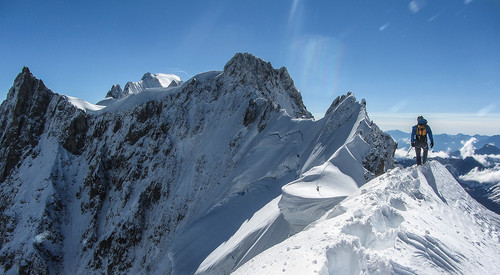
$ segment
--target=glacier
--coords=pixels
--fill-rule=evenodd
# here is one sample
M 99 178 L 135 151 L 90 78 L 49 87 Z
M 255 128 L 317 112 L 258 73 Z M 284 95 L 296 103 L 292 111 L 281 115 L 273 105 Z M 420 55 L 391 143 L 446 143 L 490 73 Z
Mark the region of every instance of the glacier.
M 344 260 L 350 260 L 349 271 L 370 271 L 362 260 L 375 255 L 367 242 L 373 232 L 387 236 L 373 242 L 385 249 L 400 242 L 419 245 L 412 237 L 424 238 L 419 232 L 397 229 L 419 221 L 420 211 L 397 212 L 414 202 L 404 200 L 404 188 L 380 191 L 370 187 L 378 181 L 390 186 L 406 183 L 407 177 L 412 177 L 416 196 L 425 197 L 427 189 L 419 190 L 415 182 L 446 171 L 437 165 L 415 168 L 410 172 L 396 168 L 394 157 L 396 142 L 369 119 L 364 100 L 358 101 L 351 92 L 336 98 L 322 119 L 316 121 L 308 111 L 286 68 L 274 69 L 271 64 L 250 54 L 238 53 L 219 71 L 204 72 L 184 81 L 174 75 L 146 73 L 139 82 L 128 82 L 123 91 L 119 85 L 114 85 L 103 100 L 94 104 L 73 97 L 52 92 L 26 68 L 19 74 L 0 109 L 0 268 L 6 274 L 25 273 L 52 274 L 83 273 L 196 274 L 262 273 L 261 267 L 280 266 L 279 272 L 329 273 L 345 267 Z M 299 258 L 306 244 L 292 244 L 322 224 L 327 236 L 343 239 L 342 256 L 326 263 L 323 258 L 334 257 L 326 248 L 338 243 L 317 242 L 315 265 L 285 262 L 289 268 L 266 261 L 282 259 L 276 253 Z M 473 235 L 484 240 L 485 252 L 498 248 L 497 217 L 463 196 L 483 223 L 475 224 L 474 235 L 483 229 L 490 237 Z M 401 258 L 387 256 L 374 262 L 374 270 L 419 273 L 418 267 Z M 403 197 L 392 201 L 391 208 L 371 197 L 353 206 L 348 203 L 361 193 L 394 192 Z M 370 230 L 370 222 L 361 218 L 371 215 L 364 207 L 388 214 L 391 225 Z M 342 231 L 339 227 L 326 228 L 328 224 L 351 214 L 357 222 Z M 453 260 L 469 257 L 466 252 L 463 257 L 454 255 L 444 259 L 457 273 L 468 270 Z M 403 251 L 409 257 L 425 257 L 424 252 L 409 248 Z M 438 273 L 444 268 L 437 257 L 429 270 Z M 498 265 L 493 257 L 483 269 Z M 420 205 L 436 207 L 420 198 Z M 389 176 L 395 173 L 410 173 L 410 176 Z M 434 235 L 432 241 L 447 243 Z M 448 202 L 448 194 L 438 192 Z M 449 211 L 447 204 L 437 209 Z M 470 225 L 463 222 L 458 230 Z

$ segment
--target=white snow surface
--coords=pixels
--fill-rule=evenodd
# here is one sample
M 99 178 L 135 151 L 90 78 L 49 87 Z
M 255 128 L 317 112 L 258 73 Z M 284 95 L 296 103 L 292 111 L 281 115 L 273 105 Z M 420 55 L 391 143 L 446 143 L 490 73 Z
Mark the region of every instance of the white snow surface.
M 157 73 L 153 75 L 157 78 L 162 87 L 166 87 L 170 86 L 173 81 L 181 82 L 181 78 L 179 76 L 172 74 Z
M 334 207 L 330 209 L 318 220 L 296 234 L 254 257 L 236 270 L 234 274 L 453 274 L 493 274 L 500 269 L 500 221 L 498 215 L 487 210 L 468 195 L 443 165 L 434 160 L 422 166 L 415 166 L 404 169 L 396 168 L 383 175 L 372 180 Z M 304 196 L 314 196 L 316 192 L 315 188 L 303 189 Z M 337 180 L 332 176 L 331 181 Z
M 123 92 L 125 95 L 136 94 L 140 93 L 149 88 L 159 88 L 161 87 L 166 88 L 170 86 L 172 82 L 177 83 L 182 83 L 181 78 L 176 75 L 172 74 L 157 73 L 153 74 L 149 73 L 146 73 L 139 82 L 128 82 L 125 87 Z
M 109 97 L 102 100 L 95 104 L 90 103 L 82 99 L 66 95 L 64 95 L 72 105 L 86 112 L 95 112 L 100 111 L 112 105 L 116 105 L 125 106 L 128 108 L 132 108 L 142 103 L 153 100 L 159 100 L 168 95 L 170 92 L 179 90 L 177 86 L 182 84 L 181 78 L 174 74 L 154 73 L 156 74 L 146 73 L 139 82 L 128 82 L 124 91 L 124 98 L 116 99 Z M 104 111 L 113 111 L 120 108 L 114 107 Z M 140 96 L 136 95 L 140 93 L 145 93 Z M 175 86 L 171 84 L 175 82 Z
M 79 109 L 86 111 L 98 111 L 104 109 L 106 106 L 94 104 L 92 104 L 82 99 L 65 95 L 65 96 L 71 104 Z

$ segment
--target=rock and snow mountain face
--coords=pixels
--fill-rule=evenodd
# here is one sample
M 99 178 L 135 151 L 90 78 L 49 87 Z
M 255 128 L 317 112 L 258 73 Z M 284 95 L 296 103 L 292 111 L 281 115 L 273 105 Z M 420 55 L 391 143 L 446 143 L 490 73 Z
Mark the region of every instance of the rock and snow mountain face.
M 0 107 L 0 265 L 4 273 L 128 273 L 185 274 L 223 270 L 232 271 L 271 246 L 287 239 L 290 234 L 297 234 L 333 206 L 325 196 L 339 202 L 367 181 L 395 166 L 393 156 L 396 145 L 393 139 L 379 130 L 367 117 L 364 101 L 358 102 L 351 93 L 336 99 L 323 119 L 314 121 L 302 102 L 301 96 L 285 68 L 275 69 L 269 63 L 248 54 L 236 54 L 221 71 L 202 73 L 185 82 L 175 78 L 167 86 L 160 75 L 146 74 L 139 84 L 127 85 L 122 96 L 98 105 L 52 92 L 25 67 L 17 78 L 6 99 Z M 265 213 L 271 207 L 273 217 L 264 219 L 271 227 L 252 226 L 263 230 L 240 231 L 259 213 Z M 300 211 L 311 216 L 306 218 L 293 212 L 295 200 L 300 204 Z M 236 249 L 226 246 L 240 236 Z
M 468 195 L 443 165 L 436 161 L 432 161 L 421 167 L 397 168 L 370 181 L 327 212 L 319 219 L 300 232 L 251 259 L 235 271 L 234 274 L 280 274 L 284 273 L 303 274 L 496 274 L 500 268 L 500 220 L 498 215 L 487 210 Z M 335 181 L 335 177 L 324 176 L 323 182 Z M 268 208 L 257 214 L 262 217 L 271 212 Z
M 139 82 L 128 82 L 123 90 L 119 84 L 113 85 L 111 89 L 108 92 L 105 99 L 97 103 L 97 105 L 103 105 L 107 106 L 113 103 L 117 100 L 121 99 L 129 95 L 134 94 L 138 94 L 148 89 L 176 87 L 182 84 L 182 80 L 178 76 L 171 74 L 166 74 L 158 73 L 156 74 L 146 73 Z
M 128 82 L 125 87 L 120 98 L 124 97 L 131 94 L 137 94 L 147 89 L 152 88 L 158 88 L 163 87 L 165 88 L 178 86 L 182 83 L 181 79 L 177 76 L 172 74 L 166 74 L 158 73 L 156 74 L 146 73 L 139 82 Z

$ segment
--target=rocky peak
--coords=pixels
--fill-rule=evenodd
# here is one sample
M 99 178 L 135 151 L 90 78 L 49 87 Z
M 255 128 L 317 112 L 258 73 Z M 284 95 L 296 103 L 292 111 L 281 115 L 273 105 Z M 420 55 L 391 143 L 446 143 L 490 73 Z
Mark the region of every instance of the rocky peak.
M 254 74 L 256 73 L 265 74 L 269 75 L 274 70 L 270 62 L 267 62 L 263 60 L 248 53 L 237 53 L 231 60 L 227 62 L 224 68 L 224 72 L 232 76 L 237 76 L 246 73 L 250 73 Z
M 287 86 L 294 85 L 293 81 L 290 76 L 286 68 L 282 67 L 279 69 L 274 69 L 270 62 L 267 62 L 259 58 L 248 53 L 237 53 L 231 60 L 227 62 L 224 68 L 224 72 L 230 76 L 241 80 L 247 82 L 252 82 L 265 81 L 269 77 L 277 78 Z
M 21 72 L 15 79 L 13 87 L 9 90 L 8 99 L 17 98 L 19 99 L 18 102 L 22 102 L 26 101 L 29 97 L 33 97 L 36 91 L 49 91 L 45 85 L 42 80 L 35 78 L 28 67 L 24 67 Z M 17 114 L 18 113 L 23 110 L 16 109 Z
M 312 118 L 312 116 L 307 110 L 303 103 L 301 95 L 290 76 L 286 68 L 274 69 L 270 63 L 263 60 L 248 53 L 238 53 L 224 66 L 224 74 L 231 78 L 233 82 L 238 83 L 243 86 L 255 87 L 264 97 L 268 99 L 276 105 L 287 111 L 290 116 L 301 118 Z
M 116 99 L 120 99 L 124 97 L 124 95 L 120 85 L 118 83 L 117 85 L 113 85 L 111 89 L 108 92 L 106 96 L 106 97 L 110 97 Z
M 31 112 L 37 112 L 41 108 L 46 105 L 54 93 L 46 87 L 42 80 L 37 79 L 30 71 L 28 67 L 24 67 L 21 73 L 16 78 L 12 87 L 9 91 L 6 101 L 1 105 L 8 105 L 13 104 L 12 108 L 16 117 L 26 115 Z
M 351 92 L 349 92 L 345 95 L 342 95 L 337 97 L 332 103 L 325 114 L 325 116 L 327 116 L 336 110 L 339 105 L 349 98 L 352 102 L 354 102 L 356 101 Z M 364 100 L 361 102 L 365 102 Z
M 19 161 L 24 150 L 34 147 L 38 142 L 39 137 L 44 130 L 45 122 L 45 115 L 50 102 L 54 95 L 45 85 L 42 80 L 35 78 L 28 67 L 24 67 L 21 72 L 16 78 L 12 87 L 9 91 L 7 98 L 0 107 L 0 159 L 6 160 L 0 164 L 0 181 L 4 180 Z

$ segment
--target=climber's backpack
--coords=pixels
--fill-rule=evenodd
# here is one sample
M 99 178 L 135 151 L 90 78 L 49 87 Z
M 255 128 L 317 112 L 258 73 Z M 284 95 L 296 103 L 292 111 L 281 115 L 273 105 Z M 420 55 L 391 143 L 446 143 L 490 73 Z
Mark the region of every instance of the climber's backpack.
M 416 136 L 417 140 L 426 140 L 427 138 L 426 126 L 425 124 L 423 125 L 418 125 L 417 128 Z

